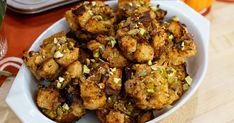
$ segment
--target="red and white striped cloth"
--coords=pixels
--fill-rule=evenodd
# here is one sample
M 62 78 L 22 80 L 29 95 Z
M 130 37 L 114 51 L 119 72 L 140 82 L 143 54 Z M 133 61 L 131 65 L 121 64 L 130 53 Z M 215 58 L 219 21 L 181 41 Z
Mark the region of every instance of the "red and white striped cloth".
M 0 78 L 1 76 L 0 80 L 0 86 L 1 86 L 3 80 L 1 80 L 2 78 L 6 78 L 3 76 L 10 76 L 13 75 L 9 72 L 4 70 L 8 67 L 13 67 L 17 69 L 21 69 L 20 68 L 23 63 L 23 60 L 21 58 L 15 57 L 7 57 L 0 60 Z

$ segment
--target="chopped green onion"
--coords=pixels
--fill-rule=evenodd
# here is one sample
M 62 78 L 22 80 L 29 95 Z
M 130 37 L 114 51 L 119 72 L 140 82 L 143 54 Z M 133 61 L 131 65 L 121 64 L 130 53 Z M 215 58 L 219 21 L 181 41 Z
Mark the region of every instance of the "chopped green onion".
M 149 93 L 154 93 L 154 89 L 150 88 L 148 88 L 147 91 Z
M 99 57 L 99 61 L 103 63 L 106 62 L 100 58 Z
M 65 79 L 62 77 L 60 77 L 58 78 L 59 82 L 63 82 Z
M 146 31 L 144 28 L 139 28 L 139 33 L 142 35 L 144 35 Z
M 168 40 L 173 40 L 174 38 L 175 37 L 171 34 L 171 36 L 170 34 L 168 38 L 170 39 Z
M 147 75 L 146 70 L 142 70 L 139 74 L 139 76 L 143 77 Z
M 153 66 L 150 66 L 152 70 L 156 71 L 157 70 L 157 66 L 155 65 L 151 65 Z
M 118 82 L 122 79 L 118 78 L 114 78 L 113 82 L 116 84 L 118 84 Z
M 117 70 L 114 66 L 114 68 L 110 68 L 111 72 L 115 72 Z
M 99 50 L 96 50 L 93 54 L 94 59 L 95 58 L 99 58 L 100 55 Z
M 54 58 L 60 58 L 64 56 L 64 54 L 59 51 L 56 51 L 54 55 Z
M 92 11 L 90 10 L 88 10 L 89 15 L 92 16 L 94 15 Z
M 115 39 L 113 38 L 114 39 L 110 40 L 112 48 L 113 47 L 114 47 L 116 43 L 117 43 Z
M 104 83 L 99 83 L 98 85 L 100 89 L 104 89 L 105 87 Z
M 0 76 L 6 76 L 7 77 L 12 76 L 12 73 L 11 73 L 7 71 L 1 71 L 0 69 Z
M 183 85 L 183 90 L 185 91 L 189 89 L 189 85 L 186 83 L 184 84 Z
M 152 61 L 150 59 L 148 62 L 148 65 L 152 65 Z
M 54 38 L 54 43 L 57 44 L 58 42 L 57 38 Z
M 56 88 L 57 87 L 59 90 L 62 86 L 62 83 L 61 82 L 57 82 Z
M 94 1 L 92 1 L 92 6 L 96 6 L 96 2 Z
M 185 41 L 182 41 L 181 46 L 181 50 L 184 50 L 185 43 L 183 42 Z
M 130 2 L 127 4 L 132 7 L 134 5 Z
M 90 65 L 90 61 L 87 57 L 86 62 L 87 63 L 85 64 Z
M 89 74 L 90 73 L 90 69 L 85 65 L 83 65 L 83 73 Z
M 86 1 L 82 4 L 86 5 L 89 4 L 89 1 Z
M 174 21 L 179 21 L 179 17 L 177 16 L 175 16 L 171 19 Z
M 185 80 L 190 87 L 192 83 L 192 78 L 189 76 L 188 75 L 185 79 Z
M 69 108 L 68 104 L 64 103 L 62 107 L 63 109 L 68 110 L 69 110 Z
M 141 30 L 137 29 L 134 29 L 127 32 L 129 33 L 127 34 L 131 35 L 135 35 Z
M 157 11 L 158 9 L 155 5 L 155 7 L 152 6 L 151 8 L 153 11 Z
M 91 62 L 95 63 L 97 61 L 94 59 L 90 59 Z

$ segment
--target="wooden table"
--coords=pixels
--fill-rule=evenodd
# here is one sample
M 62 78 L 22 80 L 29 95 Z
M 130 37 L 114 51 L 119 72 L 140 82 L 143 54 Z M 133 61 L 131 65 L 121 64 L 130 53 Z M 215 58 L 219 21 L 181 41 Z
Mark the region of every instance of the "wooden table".
M 211 13 L 207 17 L 211 22 L 211 37 L 209 49 L 209 63 L 207 75 L 198 90 L 188 102 L 177 111 L 167 118 L 161 121 L 160 123 L 234 123 L 234 64 L 234 13 L 234 4 L 228 3 L 215 2 L 212 9 Z M 12 112 L 4 101 L 10 87 L 14 78 L 8 78 L 0 89 L 0 123 L 16 123 L 20 122 L 14 113 Z M 32 36 L 38 35 L 46 28 L 52 23 L 50 18 L 45 18 L 46 20 L 42 23 L 29 24 L 32 26 L 36 26 L 34 30 L 36 33 Z M 52 17 L 52 21 L 59 19 L 60 15 L 58 17 L 56 14 L 56 17 Z M 29 28 L 26 24 L 27 20 L 22 27 L 22 33 L 24 30 L 25 26 Z M 53 16 L 50 12 L 46 14 Z M 29 37 L 32 35 L 23 34 Z M 7 19 L 15 18 L 12 16 Z M 40 28 L 39 24 L 44 25 Z M 61 12 L 57 12 L 57 14 L 62 13 L 62 9 Z M 38 21 L 36 16 L 34 20 Z M 28 43 L 26 47 L 31 46 Z M 10 46 L 11 49 L 16 47 Z M 18 23 L 14 22 L 12 19 L 12 23 Z M 44 16 L 43 14 L 38 16 Z M 42 20 L 38 20 L 40 22 Z M 45 21 L 49 21 L 48 23 Z M 39 31 L 36 30 L 39 29 Z

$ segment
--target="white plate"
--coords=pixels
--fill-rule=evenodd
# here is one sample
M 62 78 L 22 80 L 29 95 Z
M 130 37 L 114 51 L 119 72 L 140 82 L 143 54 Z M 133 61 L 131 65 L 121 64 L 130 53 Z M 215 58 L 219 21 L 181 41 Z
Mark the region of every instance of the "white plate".
M 181 21 L 187 25 L 188 29 L 194 36 L 195 42 L 197 46 L 197 55 L 187 60 L 188 72 L 191 76 L 193 78 L 193 82 L 191 86 L 187 92 L 182 96 L 180 100 L 175 103 L 172 107 L 163 111 L 163 113 L 151 121 L 150 122 L 154 123 L 166 117 L 175 111 L 185 103 L 195 92 L 202 81 L 205 75 L 207 67 L 208 59 L 208 53 L 209 31 L 209 25 L 210 27 L 209 21 L 199 14 L 183 3 L 179 1 L 152 1 L 152 5 L 160 4 L 161 8 L 162 8 L 168 11 L 167 19 L 177 15 Z M 34 97 L 37 84 L 33 76 L 27 67 L 24 64 L 19 71 L 17 76 L 9 93 L 6 99 L 6 101 L 12 109 L 23 122 L 27 123 L 52 123 L 53 121 L 49 119 L 40 112 L 35 104 Z M 34 43 L 30 49 L 31 50 L 38 50 L 40 45 L 44 38 L 61 31 L 69 32 L 69 27 L 64 18 L 54 24 L 41 34 Z M 98 122 L 94 115 L 89 114 L 84 117 L 77 122 L 82 123 L 88 123 L 92 122 L 93 123 Z M 108 1 L 107 4 L 116 9 L 117 1 Z
M 33 14 L 38 13 L 55 8 L 72 3 L 79 1 L 81 0 L 7 0 L 7 5 L 8 5 L 7 7 L 13 11 L 24 14 Z

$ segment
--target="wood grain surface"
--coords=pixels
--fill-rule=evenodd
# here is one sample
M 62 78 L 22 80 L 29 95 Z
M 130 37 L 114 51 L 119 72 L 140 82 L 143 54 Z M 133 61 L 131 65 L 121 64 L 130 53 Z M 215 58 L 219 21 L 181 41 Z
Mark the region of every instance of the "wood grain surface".
M 212 8 L 211 12 L 207 17 L 211 22 L 211 38 L 209 48 L 209 60 L 208 71 L 204 80 L 198 90 L 188 102 L 178 110 L 174 113 L 159 123 L 234 123 L 234 60 L 234 3 L 229 3 L 215 2 Z M 14 78 L 8 78 L 5 82 L 0 89 L 0 123 L 20 123 L 20 121 L 13 112 L 12 112 L 4 101 L 7 94 Z

